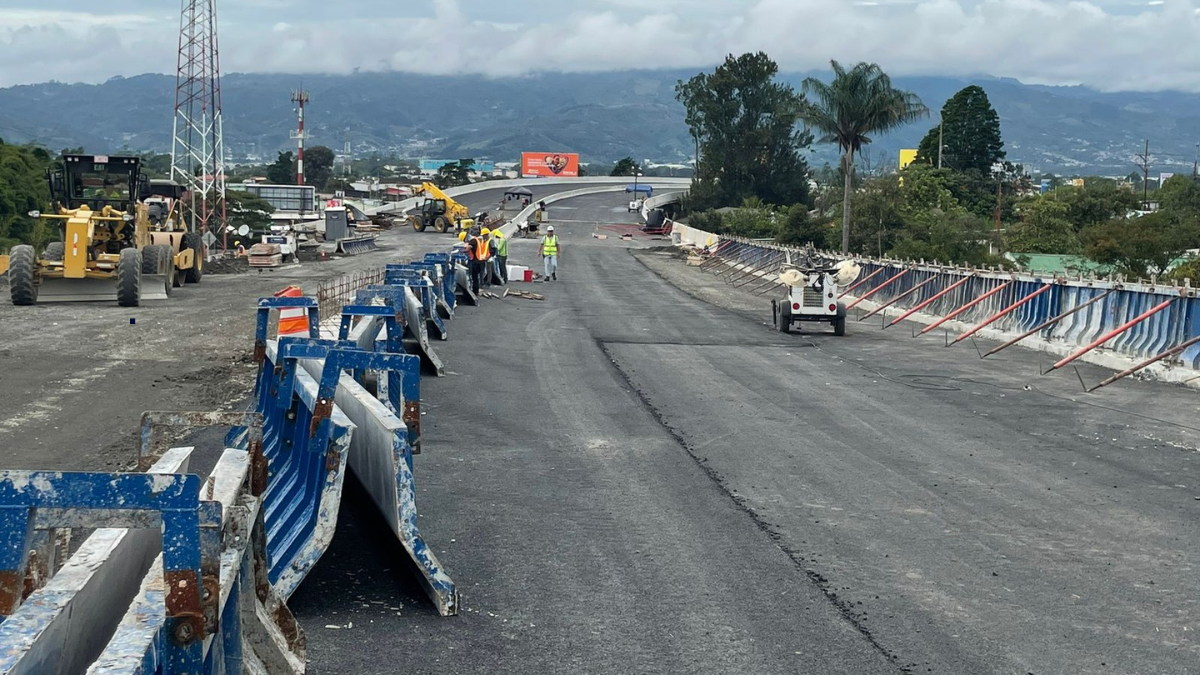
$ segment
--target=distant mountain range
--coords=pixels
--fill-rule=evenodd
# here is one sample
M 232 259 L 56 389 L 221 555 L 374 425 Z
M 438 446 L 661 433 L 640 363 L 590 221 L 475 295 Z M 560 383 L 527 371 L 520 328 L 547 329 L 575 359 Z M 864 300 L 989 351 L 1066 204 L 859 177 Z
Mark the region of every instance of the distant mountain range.
M 302 84 L 312 97 L 305 113 L 310 145 L 323 144 L 340 151 L 348 140 L 356 153 L 391 152 L 412 158 L 464 158 L 516 161 L 522 151 L 578 151 L 584 162 L 609 163 L 627 155 L 659 162 L 686 162 L 693 148 L 674 94 L 674 83 L 696 72 L 656 70 L 581 74 L 546 74 L 500 79 L 471 76 L 436 77 L 401 73 L 365 73 L 342 76 L 299 76 L 268 74 L 231 74 L 222 79 L 226 148 L 237 157 L 256 154 L 269 161 L 277 150 L 293 147 L 289 134 L 296 124 L 289 91 Z M 935 113 L 930 119 L 878 140 L 869 148 L 874 164 L 894 163 L 898 149 L 915 146 L 937 119 L 936 111 L 956 91 L 969 84 L 983 85 L 999 114 L 1009 159 L 1044 172 L 1126 175 L 1149 138 L 1154 173 L 1190 171 L 1200 143 L 1200 95 L 1174 92 L 1144 93 L 1103 93 L 1084 87 L 1047 87 L 998 78 L 896 77 L 896 85 L 916 92 Z M 9 142 L 37 141 L 54 150 L 77 145 L 94 152 L 170 150 L 175 79 L 163 74 L 114 79 L 99 85 L 50 83 L 0 89 L 0 137 Z M 835 149 L 815 146 L 811 161 L 815 166 L 835 159 Z M 784 77 L 797 85 L 805 74 L 788 74 Z

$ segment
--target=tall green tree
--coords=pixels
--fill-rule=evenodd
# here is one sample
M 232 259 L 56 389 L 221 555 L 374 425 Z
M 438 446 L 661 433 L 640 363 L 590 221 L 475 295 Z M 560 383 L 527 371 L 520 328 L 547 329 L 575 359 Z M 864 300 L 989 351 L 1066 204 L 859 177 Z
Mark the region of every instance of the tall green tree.
M 440 167 L 435 181 L 441 189 L 457 186 L 469 184 L 470 180 L 469 174 L 475 162 L 474 159 L 461 159 L 456 162 L 451 162 Z
M 611 171 L 610 176 L 633 176 L 635 172 L 639 170 L 637 163 L 632 157 L 628 156 L 619 160 Z
M 844 177 L 842 250 L 848 253 L 851 221 L 851 199 L 855 154 L 872 141 L 872 135 L 889 131 L 912 122 L 928 114 L 928 110 L 916 95 L 893 87 L 890 79 L 877 64 L 860 63 L 848 70 L 836 61 L 831 61 L 834 78 L 828 83 L 812 77 L 806 78 L 803 84 L 803 92 L 815 100 L 804 108 L 802 117 L 807 124 L 822 134 L 820 142 L 837 143 L 842 153 L 842 166 Z
M 279 152 L 276 161 L 267 167 L 267 179 L 271 184 L 280 185 L 291 185 L 296 183 L 296 163 L 294 154 L 289 151 L 286 152 Z
M 332 176 L 335 157 L 334 152 L 326 146 L 318 145 L 305 150 L 304 162 L 305 184 L 315 186 L 318 190 L 323 190 Z
M 999 117 L 982 88 L 975 84 L 961 90 L 946 102 L 941 112 L 941 124 L 932 128 L 918 146 L 918 161 L 938 166 L 939 137 L 942 139 L 943 167 L 961 171 L 976 171 L 986 176 L 991 173 L 992 166 L 1005 158 Z
M 769 204 L 784 206 L 808 201 L 807 164 L 799 153 L 811 143 L 811 136 L 799 127 L 805 100 L 791 86 L 775 81 L 779 66 L 765 54 L 760 52 L 736 57 L 731 55 L 711 73 L 702 73 L 676 86 L 677 99 L 687 108 L 686 120 L 698 150 L 697 170 L 693 178 L 692 201 L 701 208 L 739 205 L 744 198 L 754 196 Z

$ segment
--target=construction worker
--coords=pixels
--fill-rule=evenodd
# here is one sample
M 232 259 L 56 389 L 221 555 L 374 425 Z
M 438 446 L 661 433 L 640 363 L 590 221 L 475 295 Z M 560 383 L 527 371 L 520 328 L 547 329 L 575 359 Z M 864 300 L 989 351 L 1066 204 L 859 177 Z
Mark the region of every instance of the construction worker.
M 472 289 L 475 294 L 479 295 L 481 282 L 488 263 L 491 257 L 489 229 L 484 228 L 478 236 L 470 239 L 471 247 L 470 263 L 469 267 L 471 278 Z
M 501 284 L 507 285 L 508 281 L 507 273 L 508 241 L 499 230 L 493 233 L 494 258 L 496 270 L 496 275 L 500 280 Z
M 546 281 L 557 280 L 556 274 L 558 257 L 560 253 L 560 245 L 552 225 L 547 227 L 546 234 L 541 241 L 541 255 L 544 259 L 545 277 Z

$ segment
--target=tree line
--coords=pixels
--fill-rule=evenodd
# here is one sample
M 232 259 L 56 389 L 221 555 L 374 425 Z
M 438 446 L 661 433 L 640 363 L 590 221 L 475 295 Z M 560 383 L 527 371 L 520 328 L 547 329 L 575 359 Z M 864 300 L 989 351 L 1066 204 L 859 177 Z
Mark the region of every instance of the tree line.
M 689 224 L 709 231 L 867 255 L 1010 267 L 1028 256 L 1040 253 L 1074 256 L 1133 278 L 1166 272 L 1188 250 L 1200 246 L 1200 187 L 1192 177 L 1174 176 L 1158 190 L 1158 211 L 1141 213 L 1138 196 L 1112 179 L 1086 179 L 1082 188 L 1068 187 L 1038 195 L 1024 166 L 1007 161 L 999 117 L 983 88 L 972 84 L 951 97 L 919 144 L 914 162 L 901 170 L 880 175 L 865 170 L 867 146 L 880 135 L 928 117 L 930 111 L 914 94 L 896 88 L 878 65 L 863 62 L 847 68 L 834 60 L 829 79 L 807 78 L 798 90 L 778 80 L 777 65 L 762 52 L 729 57 L 713 70 L 678 83 L 676 89 L 694 145 L 696 175 L 682 209 Z M 837 167 L 810 168 L 804 158 L 814 143 L 836 144 L 840 157 Z M 1200 265 L 1180 266 L 1175 275 L 1191 275 Z

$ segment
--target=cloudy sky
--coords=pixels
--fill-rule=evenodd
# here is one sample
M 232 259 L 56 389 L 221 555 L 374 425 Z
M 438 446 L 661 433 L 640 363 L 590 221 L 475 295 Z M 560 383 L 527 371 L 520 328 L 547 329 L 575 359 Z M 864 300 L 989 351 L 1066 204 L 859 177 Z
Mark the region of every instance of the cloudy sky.
M 217 0 L 224 72 L 344 73 L 354 70 L 402 70 L 437 74 L 470 72 L 504 77 L 542 70 L 575 71 L 712 65 L 727 54 L 764 49 L 787 70 L 819 69 L 831 59 L 876 61 L 892 74 L 988 74 L 1050 84 L 1085 84 L 1107 90 L 1200 89 L 1200 0 L 517 0 Z M 174 72 L 179 0 L 0 0 L 0 86 L 56 80 L 92 82 L 149 72 Z

